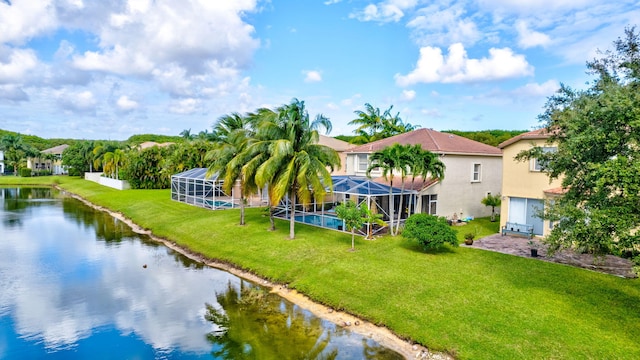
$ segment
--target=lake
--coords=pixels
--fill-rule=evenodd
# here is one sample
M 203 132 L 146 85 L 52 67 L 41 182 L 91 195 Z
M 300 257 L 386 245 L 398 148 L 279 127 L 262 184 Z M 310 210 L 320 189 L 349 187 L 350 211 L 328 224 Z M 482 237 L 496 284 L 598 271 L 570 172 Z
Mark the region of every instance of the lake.
M 132 231 L 127 225 L 105 213 L 97 211 L 50 188 L 24 188 L 0 188 L 0 359 L 348 359 L 401 359 L 400 355 L 368 338 L 337 326 L 255 284 L 223 271 L 207 267 Z

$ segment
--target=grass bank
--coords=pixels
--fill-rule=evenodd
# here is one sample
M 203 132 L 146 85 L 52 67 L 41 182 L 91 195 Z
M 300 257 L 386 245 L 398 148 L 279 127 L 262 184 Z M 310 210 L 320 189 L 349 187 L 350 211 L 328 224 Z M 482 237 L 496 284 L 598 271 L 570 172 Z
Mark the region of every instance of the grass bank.
M 83 180 L 63 177 L 24 181 L 35 184 L 57 181 L 62 187 L 95 203 L 120 212 L 142 226 L 153 230 L 156 235 L 170 239 L 208 257 L 230 262 L 277 282 L 286 283 L 317 301 L 352 313 L 388 327 L 401 336 L 412 339 L 434 350 L 447 351 L 461 359 L 580 359 L 640 359 L 640 281 L 620 278 L 552 263 L 463 247 L 425 253 L 416 245 L 400 237 L 384 237 L 374 241 L 356 238 L 356 252 L 349 252 L 351 241 L 350 235 L 298 224 L 295 240 L 287 240 L 288 224 L 278 220 L 276 232 L 268 232 L 268 216 L 260 209 L 248 209 L 246 226 L 238 226 L 239 214 L 237 210 L 210 211 L 171 201 L 169 190 L 137 190 L 117 191 Z M 0 177 L 0 184 L 21 183 L 13 177 Z M 472 222 L 470 228 L 487 226 Z

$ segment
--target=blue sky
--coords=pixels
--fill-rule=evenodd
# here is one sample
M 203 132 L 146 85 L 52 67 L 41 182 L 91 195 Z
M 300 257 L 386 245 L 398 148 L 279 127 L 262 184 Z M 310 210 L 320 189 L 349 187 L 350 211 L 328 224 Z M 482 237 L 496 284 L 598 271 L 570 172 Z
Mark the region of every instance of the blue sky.
M 225 113 L 252 111 L 260 107 L 276 107 L 296 98 L 304 100 L 311 116 L 322 113 L 334 123 L 331 135 L 352 134 L 354 113 L 368 103 L 383 110 L 392 105 L 405 122 L 438 130 L 533 129 L 547 97 L 562 83 L 581 89 L 591 79 L 585 72 L 585 62 L 597 56 L 596 49 L 605 50 L 640 18 L 640 3 L 636 0 L 444 0 L 440 1 L 398 0 L 371 1 L 349 0 L 300 1 L 290 0 L 110 0 L 0 0 L 0 128 L 48 138 L 109 139 L 123 140 L 134 134 L 149 133 L 175 135 L 188 128 L 193 134 L 209 128 Z

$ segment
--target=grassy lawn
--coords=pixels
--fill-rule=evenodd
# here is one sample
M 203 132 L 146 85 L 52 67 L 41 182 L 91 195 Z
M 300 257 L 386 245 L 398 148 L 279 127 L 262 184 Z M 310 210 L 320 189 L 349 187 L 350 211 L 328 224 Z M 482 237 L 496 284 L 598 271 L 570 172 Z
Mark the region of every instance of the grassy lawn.
M 121 212 L 143 227 L 152 229 L 155 234 L 169 239 L 211 258 L 227 261 L 277 282 L 285 283 L 318 301 L 388 327 L 401 336 L 414 340 L 434 350 L 447 351 L 461 359 L 640 359 L 640 281 L 625 279 L 552 263 L 463 247 L 425 253 L 415 244 L 399 237 L 383 237 L 373 241 L 356 238 L 356 252 L 349 252 L 351 235 L 297 224 L 295 240 L 287 240 L 288 224 L 278 220 L 276 232 L 268 232 L 268 218 L 262 209 L 247 209 L 247 226 L 238 226 L 239 210 L 211 211 L 171 201 L 169 190 L 138 190 L 116 191 L 84 180 L 62 177 L 55 179 L 62 187 L 95 203 Z M 478 230 L 478 238 L 497 231 L 498 223 L 479 218 L 467 225 L 456 227 L 460 239 L 467 232 Z M 0 184 L 18 183 L 15 177 L 0 177 Z M 55 180 L 51 177 L 25 181 L 41 184 Z

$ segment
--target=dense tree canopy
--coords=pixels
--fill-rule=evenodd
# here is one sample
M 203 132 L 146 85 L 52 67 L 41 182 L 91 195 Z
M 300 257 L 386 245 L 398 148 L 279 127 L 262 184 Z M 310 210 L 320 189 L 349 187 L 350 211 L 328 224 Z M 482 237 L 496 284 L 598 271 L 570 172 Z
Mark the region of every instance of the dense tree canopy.
M 640 40 L 633 27 L 625 30 L 625 37 L 614 42 L 615 50 L 601 53 L 601 57 L 587 63 L 588 70 L 597 77 L 587 90 L 575 90 L 563 85 L 555 95 L 548 99 L 544 112 L 539 117 L 544 126 L 552 134 L 548 142 L 557 146 L 557 152 L 544 152 L 540 146 L 522 153 L 517 158 L 522 160 L 539 158 L 552 179 L 561 178 L 565 193 L 545 208 L 544 218 L 556 224 L 547 239 L 552 249 L 572 248 L 595 254 L 613 254 L 637 256 L 640 243 Z

